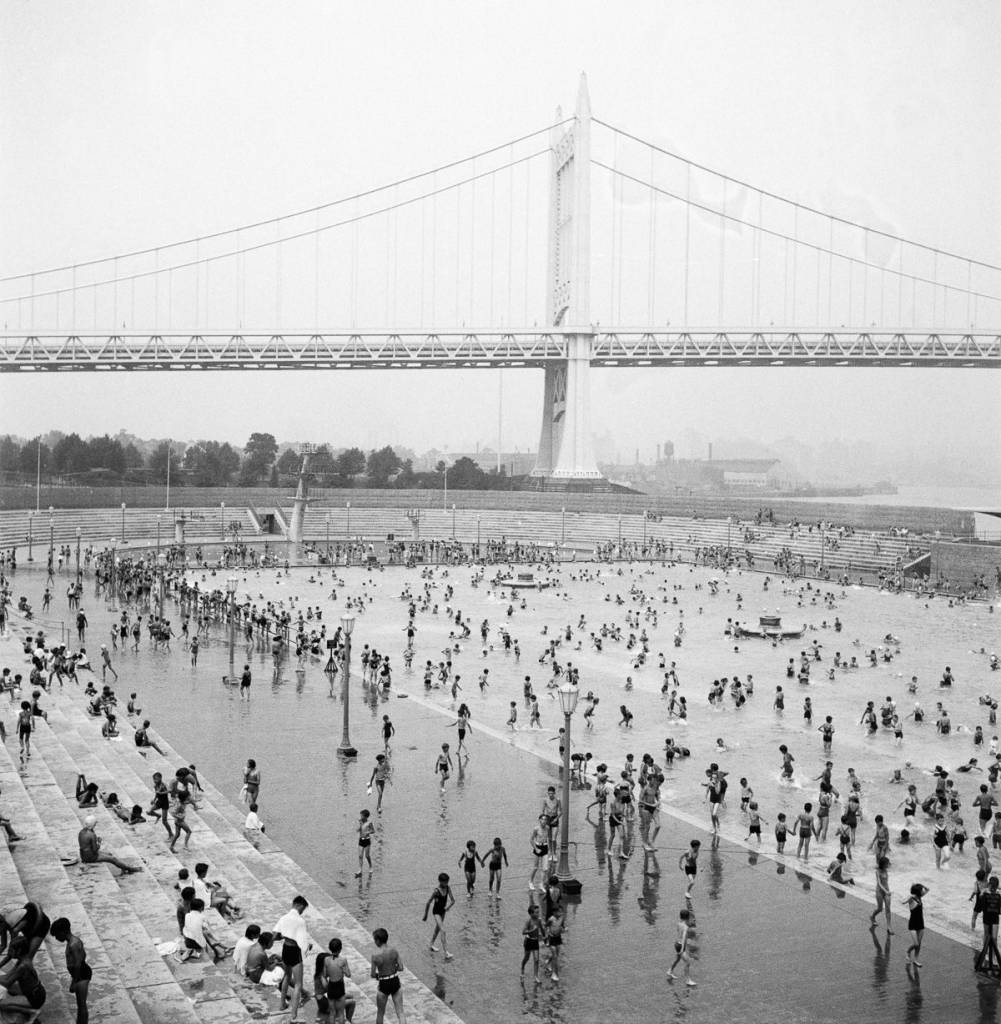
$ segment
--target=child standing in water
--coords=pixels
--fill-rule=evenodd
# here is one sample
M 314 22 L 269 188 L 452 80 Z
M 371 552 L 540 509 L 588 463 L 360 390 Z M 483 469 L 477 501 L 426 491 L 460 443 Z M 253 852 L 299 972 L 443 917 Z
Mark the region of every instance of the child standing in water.
M 477 853 L 475 840 L 468 840 L 465 849 L 461 854 L 458 862 L 464 871 L 467 889 L 467 896 L 471 898 L 474 894 L 475 888 L 477 861 L 482 866 L 485 858 L 481 858 Z
M 508 865 L 506 851 L 499 836 L 495 837 L 489 855 L 489 868 L 488 899 L 492 896 L 497 899 L 501 898 L 500 891 L 502 876 L 502 868 Z M 496 883 L 496 892 L 493 891 Z
M 449 875 L 441 872 L 438 877 L 438 885 L 433 891 L 426 904 L 422 920 L 426 922 L 430 910 L 435 924 L 430 944 L 431 951 L 438 952 L 440 948 L 434 944 L 440 935 L 441 941 L 441 949 L 444 953 L 446 961 L 452 959 L 452 955 L 447 948 L 447 938 L 445 928 L 445 914 L 455 904 L 454 896 L 449 884 Z
M 688 946 L 690 935 L 690 911 L 685 909 L 680 911 L 675 946 L 676 957 L 667 973 L 667 978 L 673 981 L 675 977 L 674 972 L 679 963 L 683 963 L 686 985 L 693 988 L 697 983 L 692 980 L 690 976 L 691 959 L 688 950 Z

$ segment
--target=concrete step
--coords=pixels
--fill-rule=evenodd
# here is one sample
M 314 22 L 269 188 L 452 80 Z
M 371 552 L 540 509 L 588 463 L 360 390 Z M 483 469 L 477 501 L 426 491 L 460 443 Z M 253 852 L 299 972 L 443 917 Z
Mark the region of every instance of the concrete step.
M 134 1001 L 141 1000 L 143 1022 L 189 1021 L 240 1022 L 250 1015 L 267 1014 L 268 1006 L 261 993 L 238 992 L 231 982 L 238 982 L 228 961 L 214 966 L 210 961 L 179 963 L 171 957 L 162 957 L 156 949 L 159 943 L 177 939 L 174 886 L 181 863 L 166 848 L 165 835 L 161 832 L 165 864 L 150 853 L 151 841 L 138 830 L 154 828 L 152 824 L 129 827 L 104 807 L 71 812 L 79 819 L 93 812 L 106 847 L 127 863 L 143 862 L 144 873 L 120 880 L 121 897 L 110 925 L 131 914 L 138 928 L 129 928 L 125 943 L 115 952 L 125 961 L 141 959 L 143 971 L 154 970 L 159 982 L 154 991 L 132 993 Z M 65 703 L 49 712 L 53 738 L 53 760 L 59 760 L 60 776 L 64 779 L 63 802 L 72 809 L 76 775 L 80 772 L 101 785 L 103 792 L 118 790 L 114 764 L 109 771 L 99 753 L 113 745 L 98 735 L 97 743 L 89 743 L 74 729 L 72 711 L 68 717 L 64 712 L 73 707 Z M 237 934 L 214 914 L 208 918 L 210 928 L 220 942 L 232 946 Z M 85 868 L 86 873 L 106 873 L 111 877 L 109 868 Z M 136 780 L 128 780 L 137 794 L 133 802 L 140 802 Z M 161 874 L 170 880 L 166 885 Z
M 370 933 L 266 836 L 255 845 L 245 836 L 242 826 L 245 813 L 236 808 L 204 778 L 199 810 L 188 815 L 193 832 L 190 852 L 176 857 L 169 852 L 161 825 L 137 826 L 154 830 L 137 835 L 146 865 L 173 905 L 173 886 L 182 863 L 190 869 L 200 859 L 210 864 L 210 877 L 222 877 L 244 910 L 246 922 L 256 921 L 267 930 L 289 907 L 293 896 L 300 893 L 311 902 L 304 919 L 316 944 L 323 949 L 333 933 L 341 938 L 354 975 L 348 989 L 360 1000 L 375 1002 L 376 982 L 368 976 L 372 945 Z M 168 780 L 178 766 L 190 763 L 158 736 L 165 758 L 150 750 L 144 757 L 131 742 L 131 730 L 121 721 L 125 739 L 111 743 L 100 736 L 100 721 L 86 716 L 82 694 L 66 692 L 52 716 L 52 726 L 75 763 L 89 765 L 94 781 L 115 780 L 102 788 L 128 793 L 131 801 L 145 804 L 149 800 L 151 772 L 160 770 Z M 428 1020 L 440 1024 L 460 1024 L 459 1019 L 410 972 L 404 972 L 409 1019 L 419 1024 Z M 226 926 L 217 926 L 217 914 L 209 920 L 217 934 Z M 250 987 L 260 997 L 261 987 Z M 112 823 L 122 823 L 109 813 Z

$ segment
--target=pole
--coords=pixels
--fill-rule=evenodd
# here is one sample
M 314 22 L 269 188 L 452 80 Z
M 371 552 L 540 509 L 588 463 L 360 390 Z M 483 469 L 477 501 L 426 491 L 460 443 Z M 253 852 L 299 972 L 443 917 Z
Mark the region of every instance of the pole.
M 326 513 L 326 556 L 329 562 L 330 548 L 330 514 Z
M 728 528 L 727 553 L 729 552 L 731 545 L 731 536 L 732 520 L 732 516 L 728 516 L 727 522 Z
M 647 510 L 643 510 L 643 545 L 645 548 L 647 537 Z
M 221 540 L 224 545 L 225 543 L 225 502 L 220 502 L 220 520 Z
M 452 538 L 454 542 L 456 535 L 456 507 L 453 502 L 452 509 Z
M 48 569 L 51 574 L 54 564 L 54 528 L 53 507 L 49 506 L 49 535 Z
M 560 849 L 557 874 L 563 893 L 576 895 L 580 893 L 582 887 L 580 882 L 571 876 L 569 864 L 569 823 L 570 791 L 571 713 L 564 710 L 564 737 L 563 774 Z
M 40 512 L 40 473 L 41 451 L 41 440 L 39 435 L 37 443 L 36 477 L 36 513 Z
M 349 542 L 350 538 L 350 516 L 351 504 L 349 500 L 346 504 L 347 521 L 346 530 L 346 538 Z
M 619 557 L 622 558 L 622 517 L 620 513 L 618 516 L 618 535 Z
M 565 524 L 566 508 L 562 506 L 561 511 L 561 544 L 565 544 Z
M 28 562 L 33 562 L 33 535 L 32 531 L 33 525 L 33 515 L 29 510 L 28 515 Z
M 228 579 L 229 601 L 229 676 L 231 681 L 234 673 L 235 628 L 235 607 L 236 588 L 237 582 L 235 578 Z
M 126 503 L 122 501 L 121 505 L 122 521 L 122 531 L 121 529 L 123 544 L 126 536 L 125 521 Z
M 81 529 L 78 525 L 76 529 L 76 573 L 78 579 L 80 577 L 81 567 Z
M 481 515 L 477 515 L 477 551 L 479 550 L 480 544 Z
M 820 571 L 823 575 L 825 556 L 825 543 L 824 524 L 821 520 L 820 529 Z
M 357 750 L 352 746 L 349 733 L 349 690 L 351 643 L 351 637 L 349 632 L 345 630 L 345 644 L 344 648 L 342 692 L 343 714 L 343 731 L 341 743 L 338 749 L 338 753 L 345 757 L 352 758 L 357 756 Z
M 447 512 L 447 466 L 443 471 L 443 512 Z
M 166 484 L 166 490 L 165 511 L 169 511 L 170 485 L 171 446 L 168 439 L 167 446 Z
M 112 559 L 111 576 L 109 583 L 111 590 L 111 611 L 117 612 L 116 594 L 117 590 L 116 550 L 116 538 L 111 538 Z

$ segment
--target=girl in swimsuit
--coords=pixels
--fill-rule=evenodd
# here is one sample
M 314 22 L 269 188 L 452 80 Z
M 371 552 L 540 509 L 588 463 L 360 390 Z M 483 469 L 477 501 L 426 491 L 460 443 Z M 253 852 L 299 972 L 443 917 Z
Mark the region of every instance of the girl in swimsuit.
M 905 899 L 909 912 L 908 929 L 911 933 L 912 943 L 908 948 L 905 963 L 920 967 L 922 966 L 917 958 L 920 952 L 924 928 L 923 907 L 923 898 L 930 890 L 919 883 L 915 883 L 911 886 L 910 893 Z
M 431 911 L 435 924 L 430 945 L 431 951 L 438 952 L 440 948 L 435 945 L 435 940 L 441 935 L 441 948 L 444 952 L 446 961 L 452 959 L 452 954 L 448 952 L 444 920 L 445 915 L 455 902 L 449 883 L 449 875 L 441 872 L 438 877 L 438 885 L 429 898 L 426 904 L 423 916 L 423 921 L 427 921 L 429 909 Z
M 482 867 L 485 859 L 477 854 L 475 841 L 469 840 L 466 844 L 466 848 L 461 854 L 458 862 L 464 871 L 467 889 L 467 896 L 471 898 L 474 894 L 475 888 L 477 860 Z

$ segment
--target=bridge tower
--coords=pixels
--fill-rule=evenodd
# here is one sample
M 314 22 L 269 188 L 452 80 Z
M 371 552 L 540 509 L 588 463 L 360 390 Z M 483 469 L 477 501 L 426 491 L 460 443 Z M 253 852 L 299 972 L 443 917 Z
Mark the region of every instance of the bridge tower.
M 562 111 L 558 107 L 550 139 L 551 160 L 547 296 L 549 325 L 571 329 L 565 336 L 567 361 L 546 366 L 542 422 L 537 460 L 532 476 L 553 489 L 573 489 L 576 481 L 590 486 L 602 480 L 592 449 L 590 422 L 590 363 L 594 333 L 590 320 L 590 149 L 591 113 L 586 76 L 581 75 L 573 122 L 562 127 Z
M 297 544 L 301 543 L 303 536 L 304 515 L 308 501 L 308 488 L 307 477 L 310 457 L 317 449 L 317 445 L 306 443 L 299 445 L 299 452 L 302 456 L 302 460 L 292 514 L 289 525 L 288 540 Z

